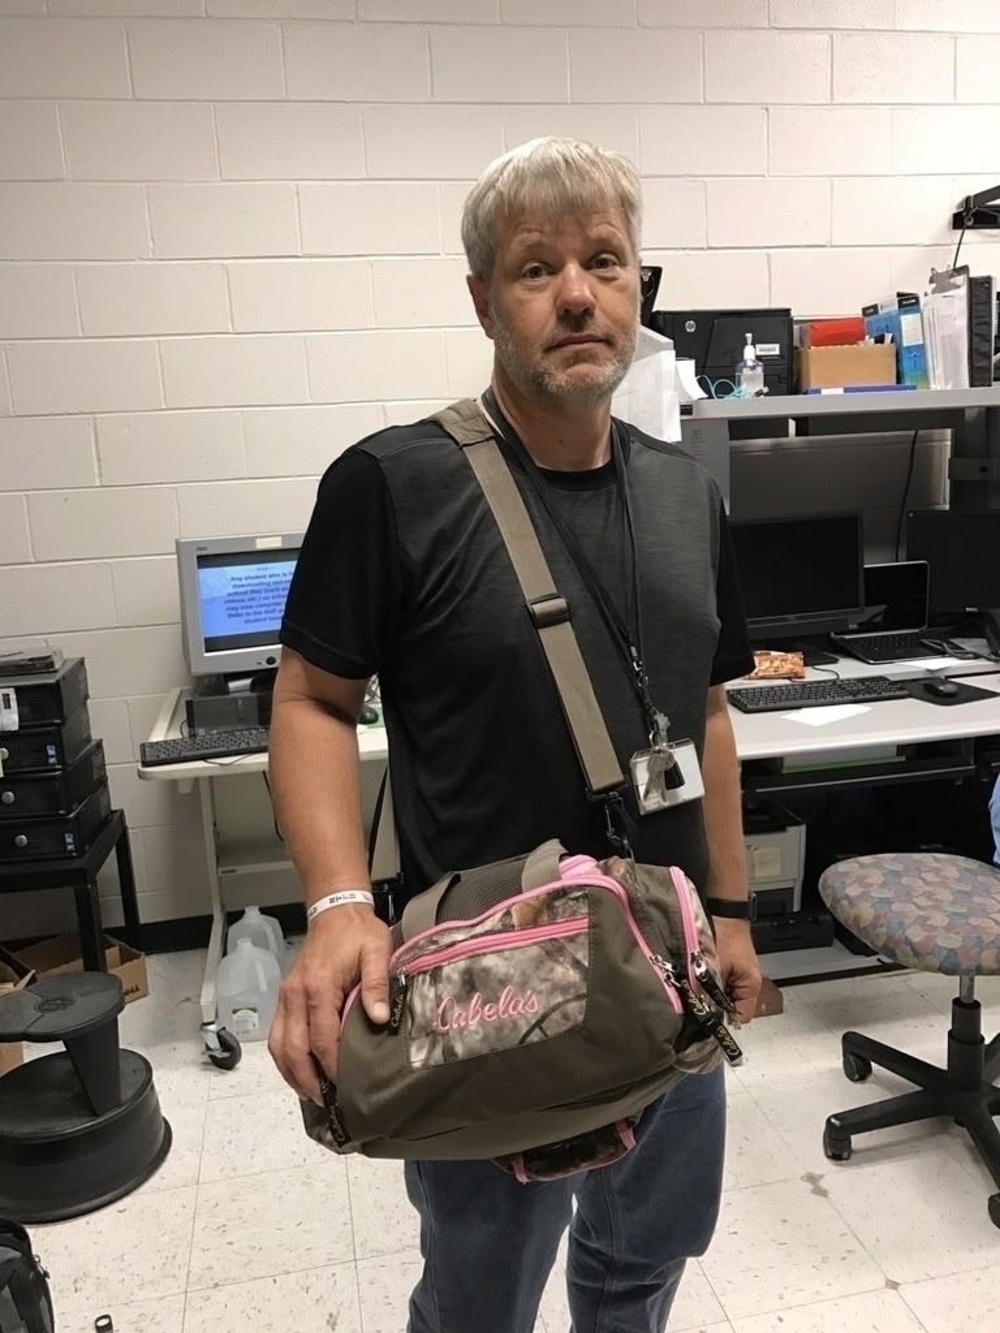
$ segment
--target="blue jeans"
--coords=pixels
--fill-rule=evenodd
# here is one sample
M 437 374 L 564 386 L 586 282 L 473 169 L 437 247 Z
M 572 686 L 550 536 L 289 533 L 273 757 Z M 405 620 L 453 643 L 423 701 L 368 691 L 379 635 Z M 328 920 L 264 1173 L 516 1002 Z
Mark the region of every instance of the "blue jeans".
M 540 1300 L 563 1233 L 570 1226 L 567 1279 L 573 1333 L 662 1333 L 688 1257 L 704 1254 L 714 1233 L 720 1201 L 725 1132 L 724 1072 L 719 1069 L 708 1075 L 690 1076 L 644 1112 L 637 1128 L 635 1148 L 616 1164 L 562 1181 L 522 1185 L 491 1162 L 413 1162 L 406 1165 L 407 1193 L 420 1214 L 424 1272 L 411 1297 L 408 1333 L 532 1333 Z

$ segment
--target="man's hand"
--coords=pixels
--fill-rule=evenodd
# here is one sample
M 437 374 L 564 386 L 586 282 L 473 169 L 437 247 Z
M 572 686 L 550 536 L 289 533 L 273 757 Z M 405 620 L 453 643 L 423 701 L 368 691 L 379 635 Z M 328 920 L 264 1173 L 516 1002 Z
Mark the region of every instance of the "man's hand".
M 762 975 L 752 940 L 749 922 L 726 918 L 713 918 L 723 986 L 735 1007 L 740 1023 L 749 1023 L 754 1016 L 762 981 Z
M 337 1077 L 341 1031 L 341 1014 L 346 998 L 360 977 L 362 989 L 360 997 L 369 1018 L 378 1025 L 389 1021 L 388 964 L 391 948 L 389 930 L 366 905 L 336 907 L 319 915 L 309 927 L 306 940 L 280 990 L 277 1011 L 269 1034 L 268 1049 L 284 1079 L 302 1097 L 323 1105 L 313 1056 L 335 1083 Z

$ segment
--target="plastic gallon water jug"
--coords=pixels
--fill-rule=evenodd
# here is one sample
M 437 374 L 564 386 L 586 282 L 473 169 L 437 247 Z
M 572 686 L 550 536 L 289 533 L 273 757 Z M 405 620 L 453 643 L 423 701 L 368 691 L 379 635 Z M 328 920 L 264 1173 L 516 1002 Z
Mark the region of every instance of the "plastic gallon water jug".
M 241 1041 L 265 1040 L 274 1016 L 281 979 L 281 968 L 271 951 L 256 946 L 250 938 L 243 938 L 237 942 L 235 949 L 220 961 L 217 977 L 217 1017 L 219 1026 L 227 1029 Z
M 259 907 L 251 906 L 246 909 L 242 916 L 229 927 L 227 939 L 227 952 L 233 952 L 241 938 L 249 938 L 257 947 L 262 948 L 273 954 L 283 972 L 286 964 L 286 945 L 279 922 L 272 916 L 262 913 Z

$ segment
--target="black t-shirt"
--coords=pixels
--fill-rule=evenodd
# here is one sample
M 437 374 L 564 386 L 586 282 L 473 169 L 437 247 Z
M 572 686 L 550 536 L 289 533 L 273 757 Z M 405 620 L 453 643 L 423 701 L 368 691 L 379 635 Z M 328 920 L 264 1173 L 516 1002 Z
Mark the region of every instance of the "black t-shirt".
M 517 855 L 554 836 L 575 852 L 608 855 L 602 808 L 590 801 L 552 679 L 495 521 L 463 452 L 434 421 L 383 431 L 350 448 L 324 475 L 289 593 L 281 640 L 321 669 L 350 679 L 379 675 L 387 728 L 405 893 L 419 892 L 445 871 Z M 752 669 L 723 504 L 710 474 L 684 452 L 628 427 L 624 454 L 638 557 L 645 660 L 653 700 L 671 719 L 671 739 L 691 738 L 702 752 L 707 688 Z M 643 711 L 624 662 L 586 584 L 517 459 L 513 469 L 559 589 L 569 604 L 574 628 L 624 774 L 634 752 L 648 745 Z M 541 471 L 540 483 L 624 616 L 632 587 L 631 558 L 614 463 L 588 472 Z M 679 865 L 703 889 L 708 865 L 700 801 L 640 818 L 636 812 L 635 855 L 644 862 Z

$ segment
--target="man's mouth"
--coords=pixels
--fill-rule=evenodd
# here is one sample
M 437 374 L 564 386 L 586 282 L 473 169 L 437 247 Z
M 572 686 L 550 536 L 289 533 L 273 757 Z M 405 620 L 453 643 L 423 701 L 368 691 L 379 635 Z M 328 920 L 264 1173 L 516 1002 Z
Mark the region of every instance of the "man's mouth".
M 597 345 L 606 343 L 606 339 L 594 334 L 581 334 L 579 335 L 568 335 L 552 344 L 553 349 L 577 346 Z

